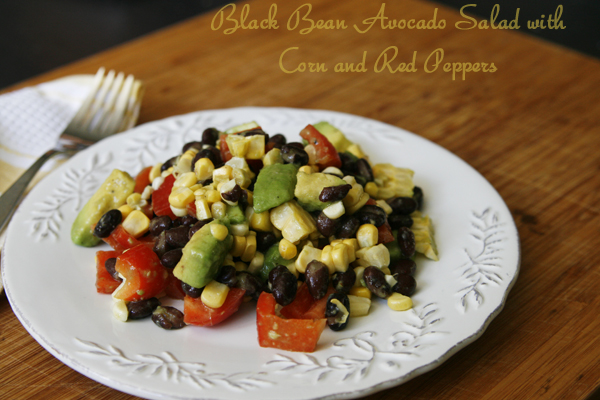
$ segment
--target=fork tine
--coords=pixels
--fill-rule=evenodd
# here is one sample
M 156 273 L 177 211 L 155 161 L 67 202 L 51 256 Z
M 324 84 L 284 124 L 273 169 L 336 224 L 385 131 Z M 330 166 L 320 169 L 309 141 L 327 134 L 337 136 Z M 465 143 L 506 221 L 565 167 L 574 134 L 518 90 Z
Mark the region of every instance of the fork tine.
M 101 86 L 93 100 L 88 112 L 85 117 L 82 121 L 81 126 L 82 130 L 89 134 L 92 122 L 98 111 L 102 105 L 113 83 L 115 76 L 115 70 L 110 70 L 106 76 Z
M 71 132 L 80 130 L 84 117 L 86 116 L 91 105 L 94 100 L 97 91 L 102 84 L 104 77 L 105 69 L 104 67 L 100 67 L 97 72 L 93 79 L 90 91 L 79 109 L 69 124 L 66 129 Z
M 141 106 L 141 101 L 145 90 L 143 85 L 141 81 L 135 79 L 131 94 L 128 99 L 127 109 L 125 111 L 125 115 L 119 128 L 118 132 L 124 131 L 132 128 L 135 124 L 139 115 L 140 110 Z
M 108 120 L 112 114 L 112 110 L 121 90 L 124 79 L 124 73 L 120 72 L 116 77 L 98 111 L 94 118 L 90 124 L 91 129 L 91 135 L 97 137 L 102 137 L 101 134 L 105 127 Z
M 134 82 L 134 78 L 131 74 L 127 76 L 114 106 L 111 110 L 108 110 L 108 114 L 104 122 L 100 135 L 103 137 L 108 134 L 117 132 L 115 128 L 119 127 L 124 117 L 128 99 L 132 91 Z

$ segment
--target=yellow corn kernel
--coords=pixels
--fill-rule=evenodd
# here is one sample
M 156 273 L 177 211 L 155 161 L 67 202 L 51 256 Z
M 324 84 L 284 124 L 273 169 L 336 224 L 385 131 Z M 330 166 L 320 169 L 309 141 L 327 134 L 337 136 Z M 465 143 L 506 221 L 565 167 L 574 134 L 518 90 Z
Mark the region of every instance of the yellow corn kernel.
M 242 255 L 241 256 L 241 260 L 245 262 L 250 262 L 254 257 L 256 252 L 257 246 L 256 236 L 252 235 L 248 235 L 247 237 L 246 235 L 246 246 Z
M 194 167 L 195 175 L 198 181 L 204 181 L 212 177 L 215 169 L 212 161 L 208 158 L 201 158 L 195 163 Z
M 190 188 L 197 183 L 196 173 L 192 172 L 186 172 L 188 173 L 183 173 L 178 176 L 173 184 L 173 187 L 185 187 Z
M 232 173 L 233 169 L 230 165 L 225 165 L 213 171 L 213 182 L 217 187 L 219 183 L 223 183 L 229 181 L 232 177 Z
M 308 162 L 311 166 L 312 165 L 316 164 L 317 160 L 316 150 L 314 145 L 310 144 L 306 146 L 305 145 L 304 149 L 307 154 L 309 159 Z
M 248 266 L 246 263 L 239 261 L 238 261 L 234 263 L 234 267 L 236 270 L 237 271 L 246 271 L 248 270 Z
M 178 187 L 172 189 L 171 193 L 168 200 L 170 205 L 177 208 L 184 208 L 190 203 L 195 200 L 194 192 L 193 192 L 187 187 Z
M 165 178 L 173 173 L 174 167 L 169 167 L 169 168 L 161 172 L 161 177 Z
M 235 157 L 239 157 L 244 158 L 250 148 L 250 141 L 246 137 L 239 135 L 228 135 L 226 138 L 226 142 L 232 156 Z
M 350 215 L 354 213 L 364 206 L 368 201 L 369 201 L 370 197 L 368 194 L 363 192 L 358 202 L 351 206 L 346 208 L 346 213 Z
M 211 205 L 211 212 L 213 216 L 213 218 L 218 219 L 223 219 L 226 215 L 226 204 L 220 201 L 216 202 Z
M 134 209 L 128 205 L 126 204 L 125 204 L 118 208 L 122 215 L 122 220 L 124 220 Z
M 251 183 L 251 178 L 250 173 L 243 169 L 237 168 L 233 168 L 232 172 L 232 176 L 235 181 L 235 183 L 239 185 L 240 187 L 244 189 L 248 187 Z
M 329 273 L 332 274 L 336 272 L 332 256 L 332 252 L 333 248 L 331 245 L 326 245 L 322 250 L 321 255 L 321 259 L 320 261 L 327 265 L 329 269 Z
M 312 167 L 308 165 L 303 165 L 305 166 L 300 167 L 298 171 L 301 172 L 303 172 L 307 174 L 312 174 L 313 172 L 313 171 Z
M 212 189 L 208 189 L 205 195 L 207 200 L 210 204 L 215 203 L 221 200 L 221 196 L 219 191 Z
M 307 267 L 310 262 L 314 260 L 321 260 L 322 256 L 322 251 L 319 249 L 309 245 L 305 245 L 302 249 L 297 258 L 295 262 L 296 269 L 298 272 L 305 273 Z
M 249 233 L 249 226 L 247 222 L 242 223 L 230 225 L 230 230 L 232 235 L 237 236 L 247 236 Z
M 364 287 L 362 283 L 363 278 L 364 274 L 365 267 L 363 266 L 359 266 L 361 267 L 355 267 L 354 270 L 356 275 L 356 279 L 354 285 L 354 287 Z
M 364 191 L 361 185 L 355 182 L 352 184 L 352 187 L 347 194 L 343 200 L 344 205 L 346 208 L 350 208 L 353 205 L 357 203 L 360 199 L 364 192 Z M 346 180 L 347 181 L 345 177 L 344 180 Z
M 365 263 L 371 266 L 375 266 L 381 268 L 389 266 L 390 260 L 390 256 L 388 248 L 383 244 L 361 249 L 356 252 L 356 256 L 359 260 L 364 262 L 361 265 Z
M 376 205 L 384 210 L 387 215 L 390 215 L 393 211 L 393 210 L 389 204 L 384 200 L 377 200 L 376 203 Z
M 347 248 L 345 244 L 341 243 L 333 246 L 331 253 L 332 261 L 334 265 L 336 271 L 345 272 L 348 268 L 349 263 L 348 258 Z
M 206 198 L 202 197 L 198 198 L 197 197 L 195 203 L 196 209 L 196 218 L 199 220 L 203 220 L 207 219 L 212 218 L 212 213 L 210 207 Z
M 360 248 L 364 248 L 374 246 L 378 243 L 378 229 L 372 224 L 362 224 L 359 228 L 356 234 L 356 238 Z
M 153 182 L 155 178 L 161 176 L 161 168 L 163 164 L 159 162 L 153 166 L 149 173 L 149 176 L 150 182 Z
M 288 240 L 286 239 L 282 239 L 279 243 L 279 252 L 280 254 L 284 259 L 289 260 L 293 259 L 297 254 L 297 249 L 295 245 Z
M 248 190 L 247 193 L 247 202 L 249 206 L 253 206 L 253 192 Z
M 246 247 L 246 241 L 247 241 L 246 237 L 242 236 L 234 236 L 233 239 L 233 245 L 231 250 L 230 253 L 233 257 L 239 257 L 243 254 Z
M 138 209 L 138 208 L 143 206 L 146 205 L 146 201 L 143 200 L 140 193 L 132 193 L 127 197 L 126 201 L 129 206 L 134 209 Z
M 128 319 L 129 311 L 127 307 L 127 303 L 124 300 L 118 299 L 113 303 L 112 309 L 114 317 L 118 320 L 122 322 L 126 322 Z
M 372 295 L 370 290 L 368 288 L 361 286 L 355 286 L 350 289 L 349 294 L 354 296 L 367 298 L 370 299 Z
M 270 232 L 273 228 L 272 224 L 270 220 L 270 216 L 269 211 L 265 211 L 261 213 L 253 213 L 250 217 L 250 226 L 253 230 L 257 231 L 266 232 Z M 247 207 L 251 209 L 251 207 Z
M 342 242 L 348 246 L 348 253 L 349 261 L 350 263 L 356 260 L 356 257 L 355 252 L 360 248 L 358 244 L 358 242 L 356 238 L 351 238 L 347 239 L 344 239 Z
M 413 305 L 411 298 L 403 295 L 399 293 L 394 293 L 388 297 L 387 302 L 390 309 L 397 311 L 405 311 L 411 309 Z
M 228 254 L 225 259 L 223 263 L 223 266 L 228 265 L 235 267 L 236 267 L 234 261 L 233 262 L 233 257 L 229 254 Z
M 205 286 L 203 292 L 202 290 L 201 299 L 204 305 L 211 308 L 217 308 L 221 307 L 224 303 L 227 297 L 230 288 L 226 285 L 213 280 Z
M 179 217 L 183 217 L 188 215 L 188 213 L 187 208 L 180 208 L 170 205 L 171 210 L 175 216 Z
M 384 272 L 385 275 L 391 275 L 391 271 L 390 271 L 389 267 L 384 267 L 380 269 L 382 270 L 380 271 Z
M 248 269 L 249 272 L 254 273 L 258 272 L 262 267 L 264 263 L 264 256 L 262 252 L 256 251 L 256 252 L 249 264 Z
M 262 157 L 263 165 L 266 166 L 278 163 L 281 164 L 283 163 L 283 158 L 282 160 L 280 149 L 277 148 L 273 148 Z
M 122 223 L 124 229 L 132 236 L 138 238 L 142 236 L 149 231 L 150 219 L 142 212 L 138 210 L 133 210 Z
M 323 213 L 330 219 L 337 219 L 341 217 L 345 213 L 345 209 L 344 205 L 342 201 L 336 201 L 324 209 L 323 208 Z
M 228 229 L 225 225 L 219 224 L 214 224 L 214 223 L 210 225 L 210 230 L 213 237 L 220 241 L 224 240 L 228 235 L 229 233 Z
M 376 197 L 378 192 L 378 188 L 375 182 L 369 182 L 365 184 L 364 191 L 368 193 L 371 197 Z
M 348 298 L 350 306 L 350 317 L 359 317 L 368 315 L 371 304 L 370 298 L 360 296 L 348 295 Z

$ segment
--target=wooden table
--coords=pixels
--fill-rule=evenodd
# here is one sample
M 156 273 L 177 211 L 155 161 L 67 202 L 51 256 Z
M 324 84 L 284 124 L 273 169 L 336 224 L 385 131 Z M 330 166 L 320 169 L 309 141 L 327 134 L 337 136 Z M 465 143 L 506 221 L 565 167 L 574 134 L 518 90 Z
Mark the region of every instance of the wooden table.
M 210 29 L 215 11 L 22 83 L 17 88 L 75 73 L 94 73 L 100 65 L 128 72 L 145 81 L 147 88 L 139 123 L 198 110 L 246 106 L 281 106 L 335 110 L 369 117 L 410 130 L 452 151 L 484 175 L 505 199 L 516 221 L 522 244 L 521 272 L 502 313 L 491 324 L 483 336 L 436 369 L 401 386 L 366 397 L 370 399 L 475 399 L 588 398 L 600 385 L 600 272 L 600 61 L 509 30 L 457 30 L 454 25 L 461 15 L 434 3 L 412 0 L 386 3 L 386 15 L 392 19 L 431 19 L 437 7 L 437 20 L 446 19 L 446 29 L 384 30 L 378 25 L 361 35 L 351 25 L 378 14 L 380 2 L 313 0 L 310 18 L 344 20 L 349 29 L 317 30 L 303 36 L 298 29 L 287 30 L 287 19 L 302 2 L 277 2 L 278 29 L 239 30 L 227 36 L 222 30 L 233 25 L 227 21 L 219 31 Z M 92 381 L 59 362 L 34 341 L 16 319 L 6 299 L 0 300 L 0 398 L 123 399 L 131 397 Z M 428 55 L 440 47 L 445 52 L 443 62 L 494 63 L 496 72 L 470 72 L 453 80 L 451 72 L 425 72 L 423 66 Z M 417 72 L 374 72 L 377 56 L 389 46 L 397 46 L 399 55 L 392 65 L 411 61 L 415 50 Z M 289 71 L 302 63 L 324 63 L 329 71 L 284 73 L 279 62 L 284 50 L 296 47 L 284 54 L 281 66 Z M 267 18 L 272 1 L 253 0 L 248 20 Z M 360 62 L 365 51 L 367 72 L 333 72 L 337 62 Z M 239 18 L 242 2 L 234 15 Z

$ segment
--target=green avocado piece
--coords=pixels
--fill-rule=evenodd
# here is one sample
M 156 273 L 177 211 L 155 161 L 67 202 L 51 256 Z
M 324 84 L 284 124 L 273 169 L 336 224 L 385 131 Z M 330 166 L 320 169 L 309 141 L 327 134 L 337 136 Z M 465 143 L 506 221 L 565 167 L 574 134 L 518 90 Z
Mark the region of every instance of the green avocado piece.
M 211 230 L 211 226 L 217 224 L 225 225 L 219 220 L 214 220 L 204 226 L 194 234 L 190 240 L 183 249 L 182 257 L 174 269 L 173 274 L 182 281 L 187 284 L 196 288 L 201 288 L 213 280 L 223 263 L 233 244 L 233 237 L 230 232 L 224 240 L 219 240 L 212 235 Z
M 343 152 L 354 143 L 347 139 L 345 135 L 338 129 L 326 121 L 322 121 L 312 125 L 328 139 L 338 152 Z
M 401 250 L 397 240 L 397 236 L 398 230 L 393 230 L 392 233 L 394 237 L 395 240 L 391 242 L 383 244 L 389 249 L 390 259 L 390 264 L 394 263 L 402 258 L 401 254 Z
M 117 208 L 126 203 L 127 197 L 133 192 L 135 185 L 135 180 L 127 173 L 114 168 L 109 176 L 92 197 L 88 201 L 78 214 L 72 226 L 71 233 L 71 240 L 77 245 L 88 247 L 96 246 L 102 240 L 93 235 L 93 227 L 106 212 Z
M 276 207 L 294 198 L 294 189 L 296 185 L 296 176 L 299 168 L 293 164 L 273 164 L 263 167 L 258 176 L 254 187 L 253 198 L 253 208 L 256 213 L 260 213 Z
M 231 205 L 227 204 L 226 210 L 226 214 L 229 220 L 230 224 L 234 225 L 244 223 L 246 220 L 244 213 L 244 212 L 239 205 Z
M 335 186 L 346 185 L 347 183 L 342 179 L 330 174 L 318 173 L 307 174 L 301 171 L 297 175 L 297 182 L 294 194 L 297 199 L 299 204 L 306 210 L 310 212 L 323 210 L 333 203 L 329 202 L 322 202 L 319 200 L 319 196 L 323 188 Z
M 297 257 L 290 260 L 287 260 L 282 257 L 279 252 L 279 241 L 270 247 L 267 251 L 264 256 L 264 261 L 263 266 L 255 273 L 263 282 L 267 282 L 270 271 L 278 265 L 282 265 L 287 266 L 292 263 L 294 263 Z

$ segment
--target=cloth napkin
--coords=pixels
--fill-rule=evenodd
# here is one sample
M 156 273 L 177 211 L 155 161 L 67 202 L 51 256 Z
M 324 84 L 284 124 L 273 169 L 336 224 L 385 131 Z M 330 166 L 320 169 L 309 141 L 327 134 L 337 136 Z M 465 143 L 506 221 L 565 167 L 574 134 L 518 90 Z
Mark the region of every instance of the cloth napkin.
M 92 88 L 93 75 L 77 75 L 64 78 L 0 95 L 0 194 L 4 192 L 36 159 L 56 145 L 60 135 L 74 116 Z M 59 164 L 61 160 L 50 160 L 36 176 L 30 188 Z M 0 256 L 4 241 L 5 232 L 0 232 Z M 0 291 L 3 286 L 0 280 Z

